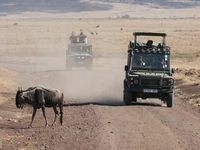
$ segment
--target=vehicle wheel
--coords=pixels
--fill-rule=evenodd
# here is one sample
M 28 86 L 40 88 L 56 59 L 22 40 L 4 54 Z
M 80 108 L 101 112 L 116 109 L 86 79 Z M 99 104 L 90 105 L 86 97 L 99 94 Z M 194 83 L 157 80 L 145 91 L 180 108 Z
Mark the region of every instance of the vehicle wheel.
M 124 85 L 123 97 L 123 101 L 125 104 L 125 90 L 126 90 Z
M 133 102 L 137 102 L 137 98 L 133 93 L 132 95 L 132 100 Z
M 93 70 L 92 65 L 90 65 L 86 67 L 88 69 L 86 70 L 92 71 Z
M 66 66 L 66 70 L 69 71 L 73 70 L 72 69 L 72 66 L 67 64 Z
M 124 101 L 125 105 L 130 105 L 132 100 L 132 94 L 129 90 L 125 89 L 124 94 Z
M 172 107 L 173 106 L 174 98 L 174 91 L 173 93 L 169 93 L 167 97 L 167 107 Z

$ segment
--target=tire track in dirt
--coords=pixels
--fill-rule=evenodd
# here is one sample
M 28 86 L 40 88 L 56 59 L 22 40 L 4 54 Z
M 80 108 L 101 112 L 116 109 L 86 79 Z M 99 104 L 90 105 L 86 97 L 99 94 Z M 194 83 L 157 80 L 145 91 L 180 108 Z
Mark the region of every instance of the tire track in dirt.
M 178 104 L 177 102 L 173 108 L 169 109 L 160 109 L 158 112 L 157 108 L 150 109 L 147 111 L 149 111 L 153 114 L 155 118 L 159 119 L 161 123 L 169 128 L 178 141 L 178 142 L 180 145 L 181 149 L 199 149 L 200 133 L 199 114 L 197 114 L 197 108 L 195 108 L 189 107 L 186 105 Z M 181 100 L 176 100 L 179 102 L 181 102 Z
M 100 117 L 100 121 L 102 125 L 100 134 L 102 139 L 100 143 L 101 147 L 100 149 L 106 148 L 111 149 L 166 149 L 166 150 L 171 149 L 198 149 L 200 139 L 199 135 L 200 135 L 198 122 L 199 122 L 198 117 L 191 113 L 186 112 L 181 106 L 176 106 L 172 109 L 164 106 L 148 106 L 134 104 L 130 106 L 98 106 L 96 112 Z

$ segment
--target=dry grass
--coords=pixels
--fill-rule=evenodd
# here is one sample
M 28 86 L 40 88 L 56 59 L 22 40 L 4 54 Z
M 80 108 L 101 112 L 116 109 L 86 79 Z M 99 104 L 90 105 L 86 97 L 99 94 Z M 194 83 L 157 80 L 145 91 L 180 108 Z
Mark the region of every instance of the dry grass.
M 1 50 L 1 56 L 0 60 L 7 59 L 18 56 L 19 58 L 19 62 L 34 61 L 48 57 L 57 58 L 56 56 L 63 57 L 65 60 L 65 53 L 69 41 L 69 37 L 72 31 L 75 31 L 78 35 L 81 29 L 88 36 L 88 43 L 92 44 L 95 57 L 98 58 L 104 58 L 104 63 L 111 63 L 107 57 L 121 58 L 118 60 L 124 62 L 118 63 L 116 58 L 112 63 L 119 65 L 124 65 L 126 62 L 128 42 L 133 39 L 133 32 L 137 31 L 144 32 L 163 32 L 168 34 L 167 43 L 171 48 L 172 54 L 172 67 L 184 69 L 187 71 L 190 69 L 198 69 L 200 65 L 200 49 L 199 51 L 200 43 L 200 19 L 81 19 L 83 20 L 75 19 L 52 19 L 21 19 L 17 20 L 15 19 L 0 20 L 0 30 L 1 34 L 0 38 Z M 185 73 L 178 73 L 173 76 L 177 79 L 184 79 L 185 84 L 192 82 L 192 83 L 199 82 L 200 75 L 192 76 L 186 76 Z M 95 61 L 97 67 L 103 65 L 100 59 Z M 3 87 L 13 87 L 9 82 L 9 78 L 5 80 L 9 83 Z M 1 78 L 1 84 L 4 84 L 4 78 Z M 17 27 L 12 25 L 17 21 Z M 101 27 L 96 28 L 97 24 Z M 92 36 L 91 32 L 95 33 Z M 122 66 L 119 69 L 124 67 Z
M 21 53 L 19 52 L 24 52 L 32 54 L 38 54 L 42 53 L 60 51 L 65 50 L 69 42 L 68 38 L 73 30 L 79 35 L 80 29 L 83 30 L 86 35 L 88 35 L 88 42 L 92 44 L 96 54 L 104 54 L 104 55 L 116 53 L 121 55 L 122 53 L 126 52 L 127 48 L 128 42 L 133 39 L 132 33 L 135 31 L 154 32 L 164 32 L 168 34 L 167 43 L 172 47 L 172 56 L 183 56 L 200 55 L 199 45 L 200 47 L 199 39 L 200 41 L 200 31 L 198 27 L 200 26 L 200 19 L 132 19 L 81 19 L 83 20 L 75 19 L 25 19 L 23 20 L 1 20 L 0 30 L 1 34 L 0 40 L 1 42 L 1 51 L 14 52 Z M 13 26 L 14 21 L 18 23 L 18 26 Z M 101 27 L 96 28 L 97 24 Z M 94 35 L 89 34 L 93 31 Z M 124 28 L 121 32 L 120 28 Z

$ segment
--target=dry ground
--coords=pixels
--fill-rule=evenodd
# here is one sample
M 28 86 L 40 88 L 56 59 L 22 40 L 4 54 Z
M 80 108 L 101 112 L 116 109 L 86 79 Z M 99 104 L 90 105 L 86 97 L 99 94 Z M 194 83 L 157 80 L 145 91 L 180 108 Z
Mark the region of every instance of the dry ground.
M 114 150 L 129 149 L 167 149 L 199 149 L 200 145 L 200 121 L 199 117 L 200 89 L 200 71 L 199 67 L 200 63 L 200 42 L 198 42 L 200 38 L 200 19 L 81 19 L 66 19 L 62 18 L 58 19 L 53 18 L 43 19 L 38 18 L 28 19 L 19 19 L 5 18 L 0 20 L 0 45 L 1 43 L 0 71 L 0 148 L 4 150 L 11 149 L 16 149 L 20 150 L 27 149 L 97 149 L 101 150 L 106 149 Z M 175 106 L 172 108 L 167 108 L 165 104 L 158 100 L 139 101 L 139 102 L 130 106 L 124 106 L 122 100 L 124 72 L 128 42 L 133 39 L 132 33 L 136 31 L 164 32 L 168 34 L 167 43 L 171 46 L 172 54 L 172 67 L 176 67 L 176 72 L 174 76 L 176 82 L 175 93 Z M 61 127 L 57 121 L 57 126 L 45 128 L 41 111 L 39 110 L 33 123 L 33 128 L 27 129 L 28 123 L 30 123 L 32 109 L 28 107 L 22 110 L 16 108 L 15 103 L 15 96 L 18 86 L 22 86 L 25 89 L 31 86 L 36 86 L 38 85 L 50 88 L 57 88 L 63 91 L 65 95 L 64 116 L 64 125 Z M 82 68 L 67 72 L 65 69 L 65 51 L 69 42 L 68 38 L 73 30 L 79 33 L 80 29 L 84 31 L 88 36 L 88 43 L 93 44 L 94 56 L 94 69 L 91 73 Z M 50 123 L 53 119 L 53 109 L 47 109 L 47 115 Z M 12 25 L 17 22 L 17 26 Z M 96 28 L 97 24 L 101 27 Z M 93 31 L 94 35 L 90 34 Z

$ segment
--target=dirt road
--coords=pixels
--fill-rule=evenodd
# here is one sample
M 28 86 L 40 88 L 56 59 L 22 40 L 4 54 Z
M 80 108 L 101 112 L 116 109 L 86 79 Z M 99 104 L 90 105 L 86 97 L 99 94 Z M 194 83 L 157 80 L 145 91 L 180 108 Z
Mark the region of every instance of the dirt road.
M 123 67 L 126 61 L 125 58 L 95 58 L 94 71 L 87 71 L 83 69 L 76 69 L 67 73 L 64 65 L 57 65 L 64 63 L 64 60 L 54 60 L 50 58 L 36 59 L 28 58 L 22 62 L 19 56 L 7 59 L 1 60 L 1 65 L 10 69 L 8 71 L 14 70 L 17 74 L 12 78 L 16 83 L 24 88 L 39 85 L 47 87 L 57 88 L 65 92 L 64 120 L 64 125 L 60 126 L 58 122 L 56 126 L 52 127 L 44 127 L 45 123 L 40 109 L 33 123 L 33 128 L 29 129 L 27 128 L 31 118 L 32 109 L 28 107 L 22 110 L 15 107 L 15 91 L 1 93 L 4 97 L 7 96 L 7 100 L 0 105 L 0 146 L 2 150 L 19 149 L 17 150 L 25 149 L 29 150 L 34 149 L 62 150 L 66 149 L 81 150 L 91 149 L 100 150 L 130 150 L 134 149 L 149 150 L 156 150 L 160 149 L 165 150 L 173 149 L 180 150 L 186 149 L 188 150 L 193 149 L 197 150 L 200 146 L 200 117 L 198 108 L 189 105 L 181 100 L 177 94 L 175 96 L 175 104 L 173 108 L 169 108 L 159 100 L 141 100 L 129 106 L 125 106 L 122 101 L 122 97 L 123 89 L 122 85 L 124 77 Z M 47 115 L 49 122 L 53 121 L 54 114 L 52 109 L 47 109 Z M 19 63 L 11 63 L 12 61 Z

